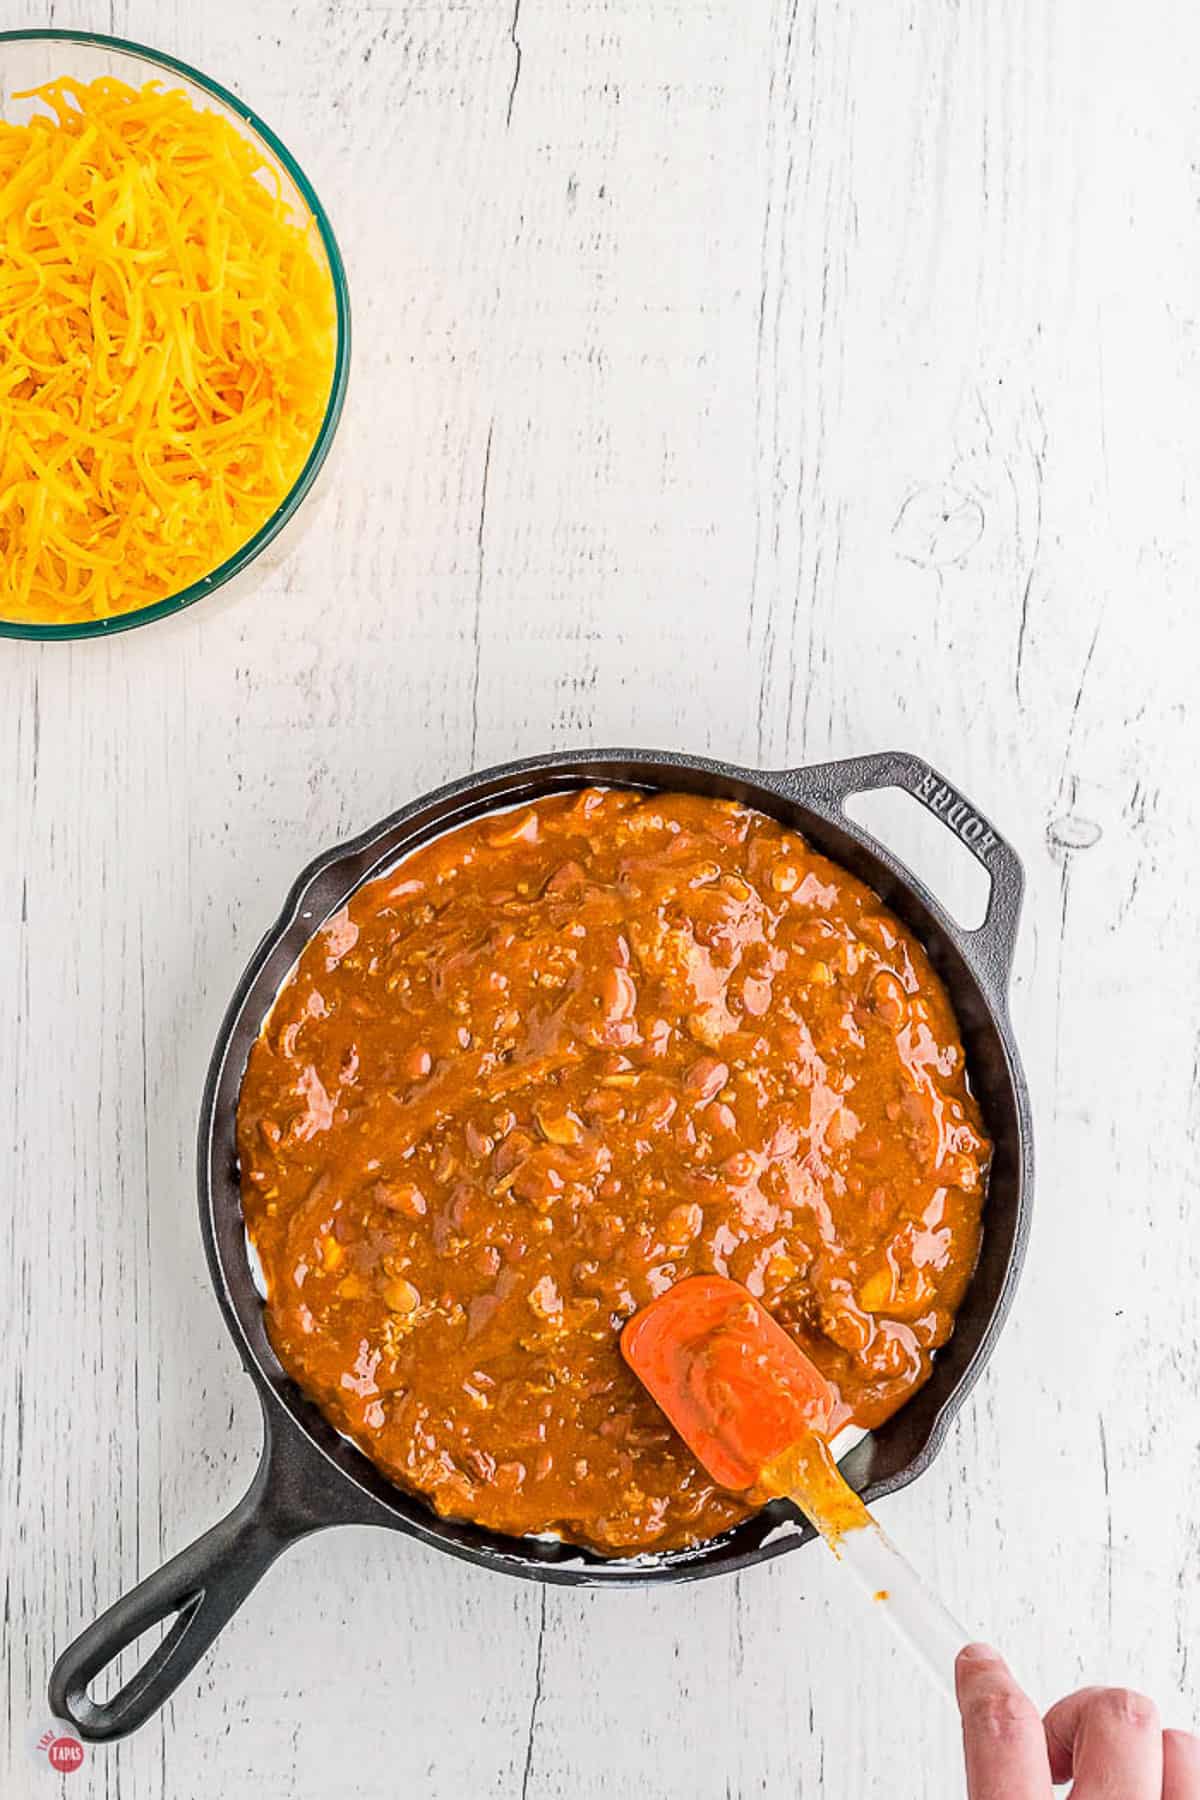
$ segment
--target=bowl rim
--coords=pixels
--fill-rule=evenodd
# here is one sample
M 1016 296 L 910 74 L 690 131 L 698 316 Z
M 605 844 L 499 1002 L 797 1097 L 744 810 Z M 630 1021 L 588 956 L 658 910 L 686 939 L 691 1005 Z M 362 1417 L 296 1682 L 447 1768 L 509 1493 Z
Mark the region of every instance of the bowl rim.
M 246 123 L 282 166 L 306 203 L 321 239 L 334 291 L 336 322 L 336 347 L 330 391 L 321 423 L 299 475 L 266 521 L 235 551 L 213 570 L 162 600 L 105 618 L 56 623 L 27 622 L 0 618 L 0 638 L 55 642 L 108 637 L 181 612 L 221 587 L 243 571 L 283 530 L 309 493 L 328 454 L 342 414 L 348 382 L 351 346 L 351 321 L 348 283 L 342 255 L 330 220 L 310 180 L 282 140 L 249 105 L 223 85 L 186 62 L 163 51 L 110 34 L 63 28 L 24 28 L 0 31 L 0 54 L 5 44 L 20 42 L 56 42 L 89 46 L 122 53 L 189 80 Z

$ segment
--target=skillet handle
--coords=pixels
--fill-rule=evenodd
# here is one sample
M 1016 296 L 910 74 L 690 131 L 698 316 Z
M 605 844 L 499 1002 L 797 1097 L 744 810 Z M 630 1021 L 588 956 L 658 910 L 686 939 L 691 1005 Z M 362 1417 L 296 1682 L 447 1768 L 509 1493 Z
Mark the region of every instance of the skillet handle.
M 781 772 L 777 778 L 785 791 L 819 813 L 838 828 L 866 837 L 887 863 L 910 879 L 891 852 L 845 814 L 844 800 L 856 794 L 893 786 L 908 792 L 964 844 L 989 875 L 991 885 L 984 921 L 971 931 L 951 923 L 951 935 L 993 998 L 1006 1002 L 1024 892 L 1024 874 L 1020 858 L 987 817 L 923 759 L 910 752 L 892 751 Z
M 82 1738 L 98 1742 L 121 1738 L 145 1723 L 177 1690 L 278 1555 L 292 1543 L 316 1529 L 338 1521 L 336 1511 L 314 1512 L 304 1503 L 298 1448 L 307 1448 L 283 1418 L 275 1423 L 264 1399 L 265 1440 L 262 1458 L 248 1492 L 225 1518 L 108 1608 L 61 1654 L 50 1676 L 49 1699 L 52 1715 L 70 1723 Z M 174 1616 L 174 1624 L 114 1696 L 104 1701 L 93 1700 L 87 1688 L 97 1675 L 144 1632 Z M 319 1471 L 310 1469 L 312 1490 L 320 1491 Z M 275 1436 L 280 1424 L 284 1427 L 283 1442 Z

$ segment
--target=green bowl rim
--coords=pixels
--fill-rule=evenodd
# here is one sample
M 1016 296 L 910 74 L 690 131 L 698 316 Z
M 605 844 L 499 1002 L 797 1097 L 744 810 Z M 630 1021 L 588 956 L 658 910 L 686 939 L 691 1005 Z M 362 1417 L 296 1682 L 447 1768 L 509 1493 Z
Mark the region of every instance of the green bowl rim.
M 349 374 L 351 333 L 349 294 L 344 262 L 330 221 L 308 177 L 282 141 L 249 106 L 222 85 L 185 62 L 166 53 L 132 41 L 97 32 L 52 28 L 30 28 L 0 31 L 0 43 L 53 41 L 94 46 L 130 55 L 186 78 L 221 102 L 251 127 L 287 171 L 311 211 L 323 244 L 334 289 L 337 330 L 335 364 L 326 411 L 310 452 L 293 486 L 264 524 L 225 562 L 179 592 L 153 604 L 104 619 L 55 624 L 24 623 L 0 618 L 0 637 L 41 641 L 74 640 L 109 636 L 175 614 L 220 588 L 252 562 L 284 528 L 309 492 L 327 456 L 343 409 Z

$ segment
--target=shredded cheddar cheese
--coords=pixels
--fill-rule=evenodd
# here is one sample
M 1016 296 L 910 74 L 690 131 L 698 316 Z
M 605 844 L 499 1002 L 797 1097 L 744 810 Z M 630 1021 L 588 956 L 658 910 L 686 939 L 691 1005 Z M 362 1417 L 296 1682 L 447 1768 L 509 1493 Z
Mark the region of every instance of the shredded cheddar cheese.
M 118 614 L 170 596 L 219 567 L 267 521 L 293 486 L 317 437 L 329 398 L 335 349 L 333 285 L 310 228 L 296 222 L 261 151 L 223 115 L 198 109 L 184 93 L 149 83 L 139 91 L 109 77 L 84 85 L 63 77 L 23 96 L 47 107 L 22 125 L 0 120 L 0 617 L 23 622 L 75 622 Z

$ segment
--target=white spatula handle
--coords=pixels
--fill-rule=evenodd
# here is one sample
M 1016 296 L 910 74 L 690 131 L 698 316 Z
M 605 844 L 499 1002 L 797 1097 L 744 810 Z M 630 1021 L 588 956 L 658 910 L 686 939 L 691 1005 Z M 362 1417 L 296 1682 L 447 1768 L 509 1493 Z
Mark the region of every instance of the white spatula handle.
M 833 1549 L 863 1586 L 874 1605 L 912 1649 L 931 1676 L 951 1699 L 955 1697 L 954 1666 L 957 1653 L 972 1639 L 928 1588 L 878 1525 L 873 1523 L 844 1532 Z

